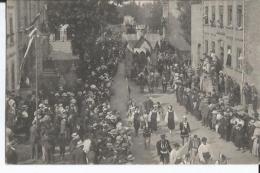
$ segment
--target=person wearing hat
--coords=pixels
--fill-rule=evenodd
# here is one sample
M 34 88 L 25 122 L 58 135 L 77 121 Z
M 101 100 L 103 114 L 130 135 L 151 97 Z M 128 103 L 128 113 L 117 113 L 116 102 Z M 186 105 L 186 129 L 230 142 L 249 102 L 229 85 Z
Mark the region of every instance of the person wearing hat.
M 176 114 L 174 110 L 173 109 L 172 105 L 170 105 L 169 107 L 168 105 L 168 110 L 167 110 L 165 118 L 165 123 L 166 121 L 169 131 L 170 129 L 170 134 L 173 132 L 171 131 L 175 129 L 175 124 Z
M 160 162 L 163 164 L 167 164 L 169 163 L 169 159 L 170 153 L 172 150 L 172 148 L 171 148 L 169 140 L 167 140 L 165 134 L 162 134 L 161 137 L 161 139 L 156 143 L 157 153 L 160 158 Z
M 189 121 L 188 123 L 187 118 L 186 116 L 183 116 L 183 120 L 180 124 L 180 129 L 181 133 L 180 134 L 182 141 L 182 145 L 183 145 L 188 141 L 190 134 L 191 130 L 190 129 Z
M 198 150 L 198 154 L 200 163 L 204 164 L 208 164 L 209 162 L 212 158 L 213 157 L 210 145 L 207 142 L 207 138 L 205 137 L 203 137 L 201 141 L 202 141 L 202 142 L 199 147 Z
M 195 163 L 197 155 L 198 155 L 198 149 L 201 143 L 201 142 L 200 138 L 196 135 L 194 135 L 191 139 L 189 143 L 189 147 L 188 150 L 191 155 L 191 163 Z

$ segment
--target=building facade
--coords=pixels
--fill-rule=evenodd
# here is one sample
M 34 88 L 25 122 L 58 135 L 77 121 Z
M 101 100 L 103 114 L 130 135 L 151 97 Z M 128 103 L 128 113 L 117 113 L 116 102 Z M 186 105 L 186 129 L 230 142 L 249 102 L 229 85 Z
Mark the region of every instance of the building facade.
M 35 21 L 35 26 L 41 30 L 46 24 L 46 4 L 45 0 L 8 0 L 7 3 L 7 17 L 6 15 L 7 21 L 7 40 L 6 44 L 7 48 L 6 67 L 6 89 L 9 91 L 16 91 L 20 89 L 20 84 L 21 74 L 23 73 L 23 69 L 20 69 L 20 66 L 23 60 L 24 54 L 26 50 L 29 40 L 28 33 L 25 31 L 35 19 L 38 14 L 40 14 L 39 19 Z M 35 51 L 37 47 L 33 46 L 34 47 L 29 56 L 35 56 Z M 32 66 L 28 65 L 27 71 L 32 71 Z M 41 46 L 42 42 L 43 41 L 39 41 L 37 46 Z M 35 40 L 41 40 L 40 38 Z M 36 52 L 39 53 L 41 52 Z
M 202 57 L 203 53 L 203 47 L 202 49 L 203 43 L 203 13 L 201 0 L 195 0 L 197 1 L 193 1 L 191 7 L 191 44 L 191 55 L 192 67 L 195 68 L 197 67 L 200 62 L 200 58 Z
M 15 23 L 15 15 L 16 17 L 15 8 L 15 3 L 14 1 L 9 1 L 11 2 L 8 2 L 6 8 L 7 6 L 6 31 L 6 56 L 6 89 L 9 90 L 15 90 L 15 86 L 17 86 L 17 69 L 18 65 L 17 63 L 16 44 L 17 34 L 15 31 L 16 26 Z
M 211 56 L 213 52 L 221 63 L 224 71 L 226 73 L 239 83 L 242 91 L 244 82 L 254 83 L 259 92 L 260 90 L 260 71 L 258 67 L 260 64 L 259 56 L 260 34 L 259 30 L 260 26 L 259 20 L 255 20 L 253 17 L 259 15 L 260 5 L 260 1 L 256 0 L 202 0 L 192 4 L 192 26 L 191 30 L 192 44 L 193 68 L 198 66 L 199 59 L 206 55 Z

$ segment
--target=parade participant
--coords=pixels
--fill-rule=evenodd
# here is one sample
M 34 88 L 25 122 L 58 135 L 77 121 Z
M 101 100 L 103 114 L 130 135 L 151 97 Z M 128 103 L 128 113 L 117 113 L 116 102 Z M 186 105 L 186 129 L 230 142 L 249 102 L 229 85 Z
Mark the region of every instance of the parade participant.
M 153 107 L 153 103 L 154 104 L 151 97 L 148 96 L 146 100 L 145 100 L 143 104 L 146 112 L 149 113 Z
M 173 148 L 170 153 L 170 163 L 173 164 L 180 164 L 182 160 L 180 156 L 179 157 L 180 154 L 179 153 L 180 145 L 177 143 L 176 142 L 173 146 Z
M 191 156 L 191 163 L 195 163 L 196 162 L 196 158 L 198 155 L 198 149 L 201 143 L 200 138 L 199 139 L 197 135 L 194 135 L 193 138 L 192 137 L 189 144 L 189 148 L 188 150 Z
M 142 114 L 141 115 L 140 119 L 141 125 L 141 129 L 144 129 L 145 125 L 148 124 L 148 113 L 144 110 Z
M 165 76 L 163 76 L 162 79 L 162 92 L 165 93 L 166 93 L 167 89 L 167 80 Z
M 161 121 L 160 120 L 160 117 L 158 109 L 158 105 L 154 105 L 154 108 L 150 111 L 148 121 L 149 121 L 149 125 L 151 129 L 152 133 L 153 132 L 157 131 L 157 122 Z
M 202 117 L 202 125 L 207 127 L 208 125 L 208 118 L 209 110 L 208 99 L 206 98 L 204 98 L 204 100 L 200 102 L 199 110 L 200 110 Z
M 175 121 L 177 116 L 175 112 L 172 107 L 172 105 L 170 105 L 169 107 L 168 105 L 168 110 L 167 110 L 165 118 L 165 123 L 166 121 L 169 131 L 170 129 L 170 134 L 173 132 L 171 131 L 175 129 Z
M 169 162 L 169 155 L 172 149 L 171 148 L 169 140 L 167 140 L 165 134 L 162 134 L 161 137 L 161 139 L 156 143 L 157 153 L 160 158 L 160 162 L 163 164 L 168 164 Z
M 142 94 L 144 91 L 145 81 L 145 77 L 143 73 L 141 73 L 138 75 L 139 79 L 140 91 Z
M 188 140 L 190 135 L 191 129 L 190 131 L 190 126 L 187 120 L 187 117 L 185 116 L 183 116 L 183 120 L 180 124 L 180 131 L 181 131 L 180 135 L 182 139 L 182 145 L 184 145 Z
M 210 146 L 207 142 L 207 138 L 205 137 L 203 137 L 201 141 L 202 141 L 202 142 L 199 147 L 198 150 L 198 154 L 200 162 L 200 163 L 204 164 L 208 164 L 209 162 L 212 158 L 213 157 Z
M 145 149 L 150 148 L 151 133 L 151 129 L 149 128 L 148 123 L 146 123 L 143 131 L 144 143 Z
M 139 111 L 138 107 L 136 107 L 134 113 L 133 112 L 134 116 L 133 114 L 134 118 L 133 121 L 135 132 L 135 136 L 138 136 L 138 132 L 140 127 L 140 109 Z

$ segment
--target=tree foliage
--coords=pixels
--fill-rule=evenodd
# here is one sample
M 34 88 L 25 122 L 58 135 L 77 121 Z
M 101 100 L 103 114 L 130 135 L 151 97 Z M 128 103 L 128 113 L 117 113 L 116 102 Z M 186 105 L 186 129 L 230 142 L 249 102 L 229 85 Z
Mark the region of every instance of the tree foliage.
M 156 2 L 152 4 L 150 4 L 148 3 L 141 6 L 142 5 L 138 5 L 135 3 L 130 3 L 123 6 L 119 8 L 119 11 L 121 16 L 125 16 L 129 15 L 133 17 L 138 24 L 143 24 L 147 25 L 154 31 L 160 29 L 161 25 L 162 11 L 162 7 L 160 2 Z
M 103 31 L 107 24 L 117 24 L 121 22 L 121 21 L 118 15 L 117 6 L 125 0 L 73 0 L 56 0 L 54 1 L 48 1 L 48 9 L 47 11 L 50 31 L 54 33 L 58 31 L 60 24 L 69 24 L 69 29 L 72 34 L 71 42 L 72 44 L 72 50 L 75 55 L 79 55 L 80 58 L 83 59 L 85 53 L 91 56 L 93 52 L 97 39 Z
M 183 29 L 184 35 L 183 35 L 186 41 L 190 44 L 191 44 L 191 5 L 190 0 L 184 0 L 182 1 L 178 1 L 177 5 L 178 7 L 179 12 L 180 10 L 180 15 L 178 20 L 179 20 L 181 24 L 181 28 Z

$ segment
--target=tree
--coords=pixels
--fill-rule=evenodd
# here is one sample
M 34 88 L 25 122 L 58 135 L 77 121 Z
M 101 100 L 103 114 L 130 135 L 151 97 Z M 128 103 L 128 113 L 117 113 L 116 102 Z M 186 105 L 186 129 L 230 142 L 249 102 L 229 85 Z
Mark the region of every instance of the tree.
M 177 5 L 178 7 L 179 12 L 180 10 L 180 15 L 178 19 L 179 20 L 181 24 L 181 28 L 183 29 L 183 34 L 184 34 L 183 36 L 188 43 L 191 44 L 191 5 L 190 0 L 181 0 L 183 1 L 178 1 Z
M 148 17 L 147 21 L 148 21 L 147 25 L 154 31 L 156 31 L 160 29 L 161 29 L 162 23 L 161 24 L 163 10 L 160 2 L 158 2 L 153 4 L 150 12 L 151 15 Z
M 117 11 L 117 6 L 125 0 L 72 0 L 57 0 L 55 1 L 48 1 L 48 8 L 47 12 L 49 21 L 49 27 L 51 32 L 56 32 L 61 24 L 69 24 L 69 29 L 72 35 L 71 41 L 73 54 L 78 55 L 82 61 L 86 53 L 91 57 L 95 56 L 94 52 L 97 38 L 100 36 L 104 29 L 107 24 L 117 24 L 121 22 Z

